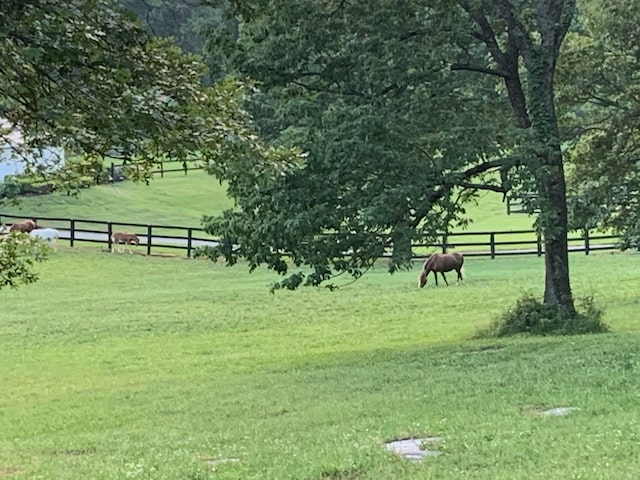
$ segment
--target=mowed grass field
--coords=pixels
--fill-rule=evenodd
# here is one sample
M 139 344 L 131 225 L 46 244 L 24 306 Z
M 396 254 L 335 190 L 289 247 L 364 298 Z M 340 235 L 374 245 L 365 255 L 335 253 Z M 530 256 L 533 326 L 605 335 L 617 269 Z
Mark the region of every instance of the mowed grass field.
M 63 193 L 55 193 L 51 195 L 23 197 L 18 205 L 0 205 L 0 213 L 26 216 L 71 218 L 76 219 L 193 227 L 200 227 L 202 215 L 214 215 L 233 207 L 233 202 L 226 196 L 226 187 L 213 177 L 201 171 L 189 171 L 187 175 L 176 173 L 167 174 L 164 178 L 156 177 L 148 185 L 128 181 L 98 186 L 83 190 L 76 196 L 70 196 Z
M 97 247 L 61 248 L 39 267 L 41 282 L 15 291 L 1 290 L 3 312 L 0 318 L 0 462 L 0 479 L 52 478 L 139 479 L 387 479 L 636 478 L 639 433 L 635 410 L 640 393 L 638 352 L 640 323 L 637 312 L 640 257 L 627 254 L 571 255 L 573 289 L 577 298 L 593 295 L 614 332 L 602 336 L 471 341 L 474 331 L 487 325 L 526 292 L 541 296 L 544 274 L 542 258 L 466 259 L 464 286 L 434 287 L 432 276 L 425 290 L 416 289 L 417 270 L 389 276 L 383 263 L 359 281 L 333 292 L 321 288 L 269 294 L 269 284 L 277 278 L 270 272 L 183 259 L 104 254 Z M 59 195 L 26 198 L 19 207 L 2 207 L 2 213 L 199 227 L 202 214 L 215 214 L 232 206 L 223 185 L 200 171 L 157 178 L 148 186 L 126 182 L 83 190 L 78 198 Z M 488 194 L 467 210 L 474 221 L 468 231 L 528 230 L 533 220 L 523 215 L 508 215 L 499 195 Z M 415 464 L 385 450 L 384 443 L 395 438 L 440 436 L 439 455 Z M 579 408 L 566 417 L 542 417 L 539 411 L 564 406 Z
M 544 276 L 543 258 L 530 257 L 466 260 L 464 285 L 416 287 L 417 269 L 390 276 L 382 265 L 356 282 L 336 290 L 314 289 L 268 294 L 273 274 L 259 269 L 250 275 L 243 264 L 230 268 L 204 261 L 111 254 L 64 246 L 39 268 L 41 282 L 15 290 L 0 290 L 0 479 L 304 479 L 327 480 L 397 479 L 635 479 L 639 470 L 640 417 L 636 414 L 640 393 L 640 321 L 637 314 L 640 256 L 629 254 L 570 255 L 575 297 L 594 295 L 613 333 L 592 336 L 471 340 L 474 331 L 488 324 L 525 292 L 541 296 Z M 441 454 L 415 464 L 386 450 L 385 442 L 395 438 L 441 436 L 436 448 Z M 553 406 L 579 408 L 563 418 L 538 413 Z

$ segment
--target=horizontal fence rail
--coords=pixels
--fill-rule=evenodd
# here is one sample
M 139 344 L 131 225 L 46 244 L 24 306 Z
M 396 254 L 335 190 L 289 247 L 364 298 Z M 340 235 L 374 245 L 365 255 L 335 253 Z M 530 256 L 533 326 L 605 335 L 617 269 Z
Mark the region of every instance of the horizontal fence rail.
M 206 169 L 203 165 L 194 163 L 187 163 L 185 166 L 182 162 L 176 161 L 164 161 L 159 163 L 157 167 L 147 172 L 151 175 L 159 175 L 163 179 L 166 173 L 181 172 L 185 175 L 187 175 L 189 171 L 202 170 Z M 127 164 L 111 162 L 107 168 L 109 175 L 109 181 L 112 183 L 116 182 L 119 178 L 124 179 L 122 172 L 125 167 L 137 169 L 139 170 L 140 166 L 134 162 Z
M 191 258 L 198 247 L 214 246 L 218 245 L 218 240 L 210 236 L 201 228 L 182 226 L 155 225 L 84 219 L 75 219 L 51 217 L 21 216 L 0 214 L 0 224 L 11 224 L 26 218 L 34 218 L 40 227 L 55 228 L 60 231 L 61 239 L 68 240 L 71 247 L 79 243 L 106 245 L 107 249 L 112 250 L 111 233 L 119 231 L 136 234 L 140 240 L 139 246 L 133 248 L 148 255 L 178 250 L 184 251 L 187 257 Z M 437 251 L 458 250 L 469 256 L 488 257 L 492 258 L 509 255 L 544 255 L 544 242 L 540 234 L 532 230 L 513 230 L 511 231 L 497 231 L 449 233 L 440 235 L 437 241 L 412 245 L 412 256 L 416 259 L 423 259 Z M 568 247 L 570 252 L 583 252 L 588 255 L 592 251 L 618 250 L 619 236 L 600 234 L 586 230 L 568 237 Z M 382 256 L 391 257 L 390 247 Z

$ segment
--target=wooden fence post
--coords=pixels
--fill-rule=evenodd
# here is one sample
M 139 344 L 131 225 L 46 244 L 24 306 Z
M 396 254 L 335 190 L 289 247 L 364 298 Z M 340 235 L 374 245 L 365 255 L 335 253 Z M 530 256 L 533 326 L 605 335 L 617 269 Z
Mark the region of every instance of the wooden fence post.
M 112 252 L 114 248 L 112 244 L 112 240 L 113 226 L 111 222 L 107 222 L 107 237 L 108 250 Z
M 115 167 L 114 162 L 111 162 L 110 169 L 110 173 L 111 183 L 115 183 Z
M 75 221 L 74 219 L 70 219 L 70 247 L 72 247 L 74 246 L 75 234 Z
M 443 253 L 447 253 L 447 247 L 448 233 L 447 235 L 446 233 L 442 235 L 442 251 Z
M 152 237 L 152 227 L 153 226 L 149 225 L 147 227 L 147 255 L 151 255 Z
M 192 239 L 193 229 L 192 228 L 188 228 L 187 248 L 187 257 L 190 258 L 191 258 L 192 243 Z
M 538 231 L 537 236 L 537 256 L 541 256 L 542 254 L 542 240 L 541 235 Z
M 584 241 L 585 255 L 589 255 L 590 247 L 590 243 L 589 230 L 590 229 L 586 228 L 584 230 Z
M 160 170 L 161 178 L 164 178 L 164 171 L 163 166 L 164 162 L 161 162 L 160 166 Z
M 490 234 L 490 255 L 491 259 L 495 259 L 495 234 L 496 233 L 492 232 Z

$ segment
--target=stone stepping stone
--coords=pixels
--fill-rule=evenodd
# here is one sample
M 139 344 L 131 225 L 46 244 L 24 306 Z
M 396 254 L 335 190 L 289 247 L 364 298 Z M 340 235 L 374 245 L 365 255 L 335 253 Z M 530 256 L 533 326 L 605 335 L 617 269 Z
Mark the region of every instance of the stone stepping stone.
M 556 407 L 550 409 L 538 412 L 538 415 L 543 416 L 563 416 L 567 415 L 572 412 L 580 410 L 578 407 Z
M 427 448 L 427 446 L 438 443 L 443 439 L 440 437 L 427 437 L 425 438 L 412 438 L 396 440 L 384 443 L 387 449 L 411 461 L 416 462 L 420 461 L 426 457 L 435 457 L 441 455 L 440 451 Z

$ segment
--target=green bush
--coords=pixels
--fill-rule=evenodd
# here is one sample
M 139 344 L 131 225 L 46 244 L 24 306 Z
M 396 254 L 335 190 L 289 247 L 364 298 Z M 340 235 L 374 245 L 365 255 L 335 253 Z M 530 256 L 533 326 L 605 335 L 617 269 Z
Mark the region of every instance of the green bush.
M 609 327 L 602 322 L 603 311 L 594 305 L 592 296 L 581 299 L 575 313 L 556 305 L 546 305 L 528 294 L 518 300 L 515 305 L 497 319 L 492 325 L 476 334 L 477 338 L 501 337 L 516 335 L 571 335 L 593 333 L 603 333 L 609 331 Z

